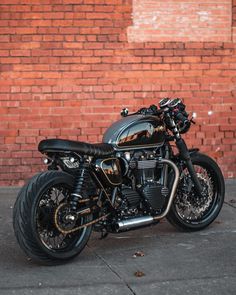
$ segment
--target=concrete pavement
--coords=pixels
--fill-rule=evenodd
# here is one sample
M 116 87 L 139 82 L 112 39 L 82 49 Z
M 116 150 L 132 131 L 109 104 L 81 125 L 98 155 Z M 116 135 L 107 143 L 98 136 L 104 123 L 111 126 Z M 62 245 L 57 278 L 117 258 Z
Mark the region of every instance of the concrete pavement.
M 62 295 L 73 294 L 125 294 L 150 294 L 173 294 L 177 295 L 182 294 L 236 294 L 236 180 L 227 180 L 226 185 L 226 200 L 220 215 L 212 225 L 203 231 L 195 233 L 183 233 L 176 230 L 165 220 L 155 226 L 117 235 L 109 235 L 105 240 L 99 240 L 99 235 L 94 232 L 88 245 L 81 255 L 71 262 L 64 265 L 47 267 L 33 264 L 26 258 L 19 248 L 14 236 L 12 226 L 12 208 L 19 188 L 0 188 L 0 295 L 15 294 L 19 295 L 38 294 L 48 295 L 55 294 Z M 144 257 L 133 257 L 136 251 L 144 252 Z M 135 277 L 136 271 L 143 272 L 143 277 Z

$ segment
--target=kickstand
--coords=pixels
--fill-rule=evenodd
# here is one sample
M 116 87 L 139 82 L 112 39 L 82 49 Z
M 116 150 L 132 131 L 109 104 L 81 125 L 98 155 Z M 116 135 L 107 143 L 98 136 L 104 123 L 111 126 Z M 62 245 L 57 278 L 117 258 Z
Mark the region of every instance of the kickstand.
M 104 229 L 102 229 L 101 233 L 100 240 L 104 239 L 108 236 L 108 232 Z

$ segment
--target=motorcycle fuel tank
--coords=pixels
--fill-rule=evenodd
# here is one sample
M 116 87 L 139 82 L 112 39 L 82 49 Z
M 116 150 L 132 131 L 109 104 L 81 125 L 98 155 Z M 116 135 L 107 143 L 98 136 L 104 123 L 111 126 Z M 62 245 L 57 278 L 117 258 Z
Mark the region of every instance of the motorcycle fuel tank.
M 103 142 L 112 144 L 116 150 L 138 149 L 143 147 L 147 148 L 152 147 L 159 147 L 164 144 L 165 136 L 165 126 L 158 117 L 154 116 L 135 115 L 131 115 L 123 118 L 113 124 L 108 128 L 103 137 Z

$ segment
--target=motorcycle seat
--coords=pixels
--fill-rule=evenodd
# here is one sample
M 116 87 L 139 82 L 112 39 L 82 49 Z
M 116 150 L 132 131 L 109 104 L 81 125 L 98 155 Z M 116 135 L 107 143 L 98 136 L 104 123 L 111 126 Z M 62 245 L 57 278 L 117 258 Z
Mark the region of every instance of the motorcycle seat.
M 113 146 L 109 144 L 105 143 L 92 144 L 84 142 L 75 141 L 60 139 L 46 139 L 48 140 L 43 140 L 39 143 L 38 148 L 38 149 L 41 153 L 52 152 L 62 152 L 71 151 L 86 155 L 93 156 L 103 157 L 112 155 L 114 151 Z

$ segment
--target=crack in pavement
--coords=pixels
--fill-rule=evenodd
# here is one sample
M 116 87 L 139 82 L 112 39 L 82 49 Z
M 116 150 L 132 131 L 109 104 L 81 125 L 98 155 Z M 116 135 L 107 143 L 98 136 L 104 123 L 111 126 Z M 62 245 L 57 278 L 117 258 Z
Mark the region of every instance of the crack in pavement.
M 121 282 L 123 282 L 126 286 L 131 292 L 134 295 L 136 295 L 135 291 L 134 291 L 128 283 L 120 276 L 118 272 L 113 269 L 112 265 L 109 264 L 102 256 L 97 253 L 95 252 L 97 251 L 93 251 L 93 252 L 97 258 L 99 258 L 110 270 L 113 274 L 119 278 Z M 86 246 L 91 250 L 91 249 L 89 245 Z
M 236 206 L 234 205 L 233 205 L 227 201 L 225 201 L 224 204 L 225 204 L 235 209 L 236 209 Z

